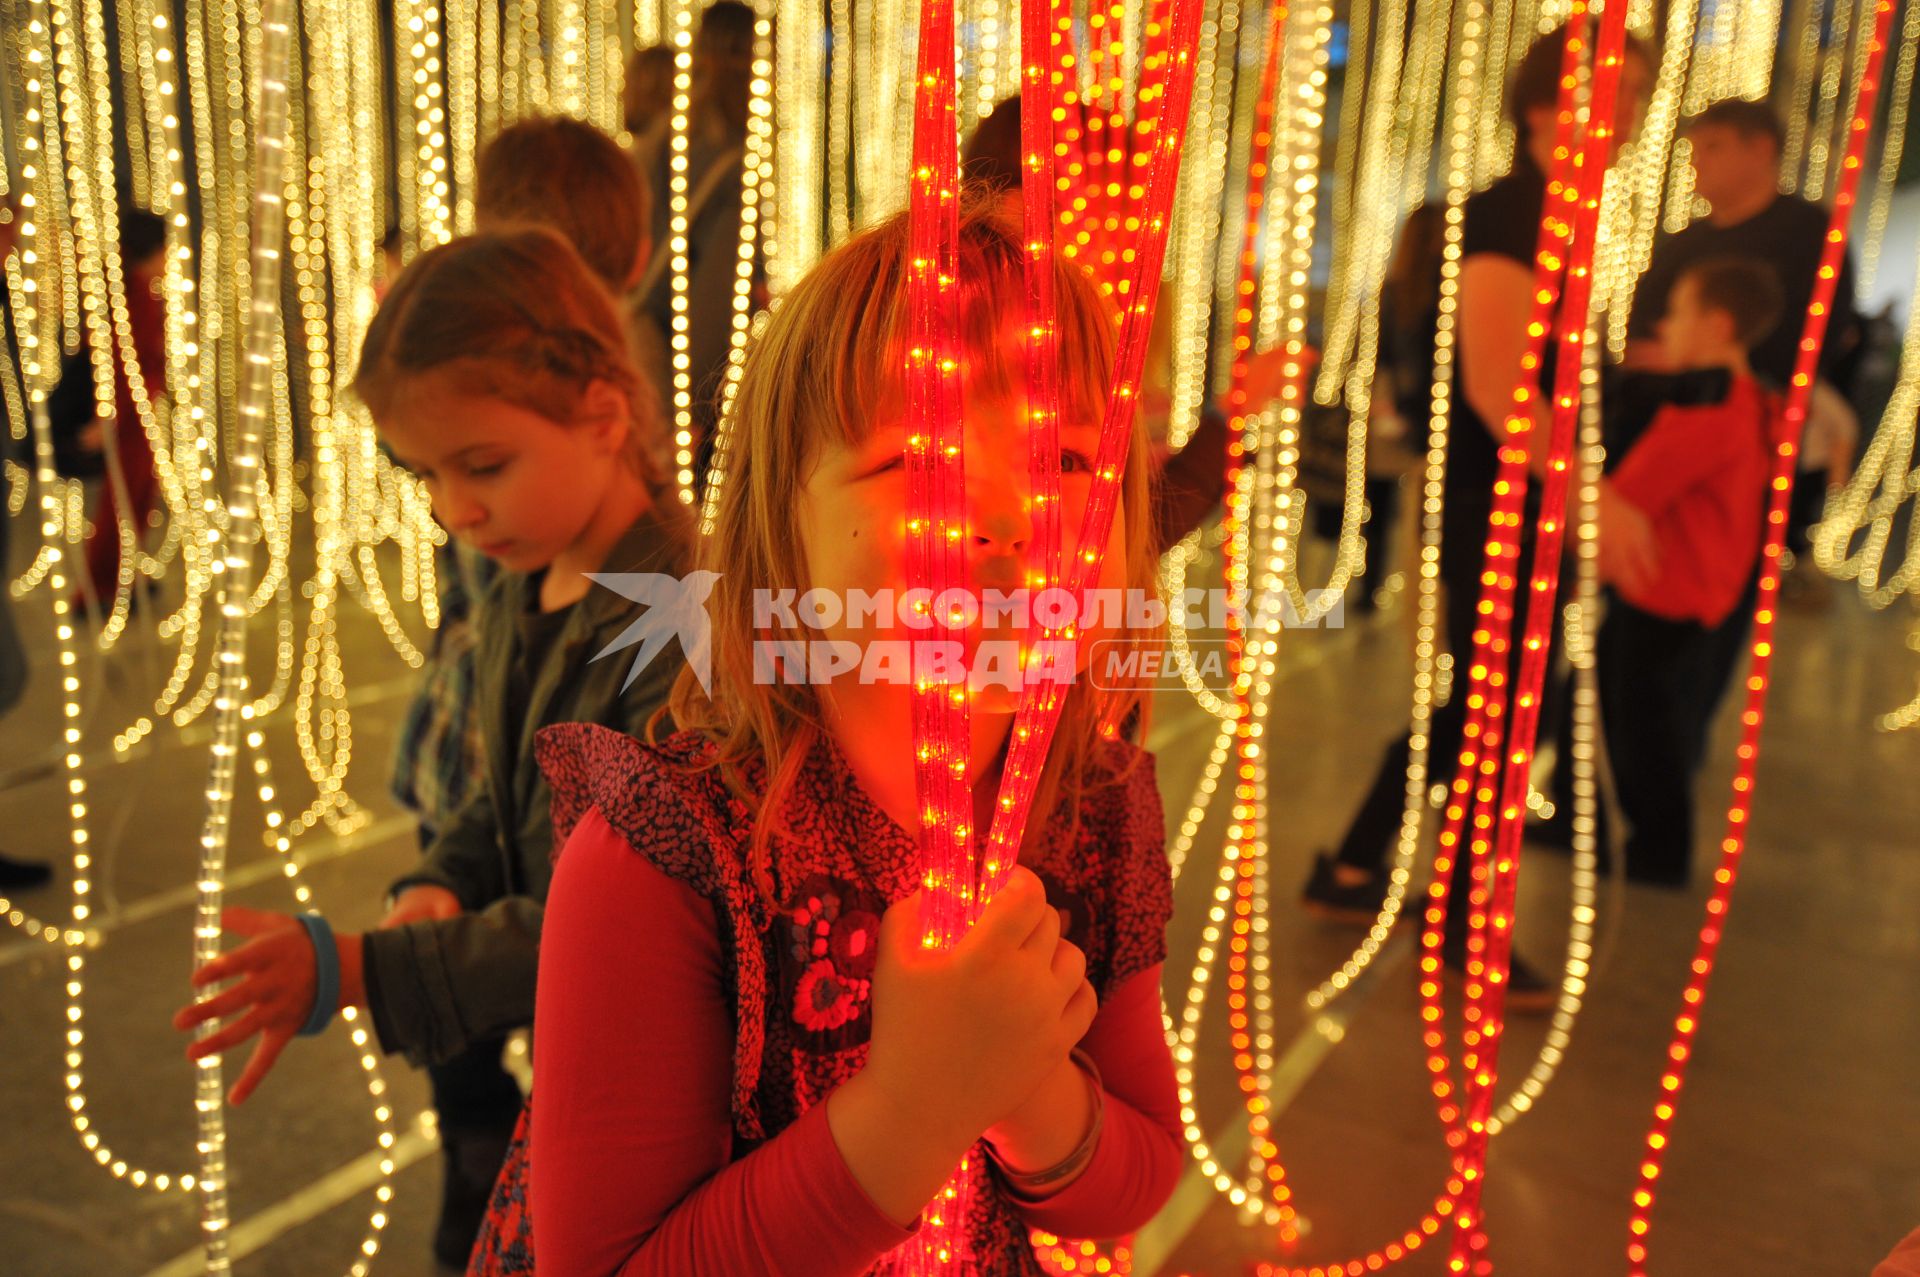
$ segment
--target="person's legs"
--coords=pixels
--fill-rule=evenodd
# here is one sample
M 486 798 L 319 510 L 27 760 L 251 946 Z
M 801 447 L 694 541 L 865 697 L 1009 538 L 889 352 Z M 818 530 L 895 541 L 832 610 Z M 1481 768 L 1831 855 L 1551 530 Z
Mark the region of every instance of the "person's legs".
M 1364 482 L 1365 499 L 1368 509 L 1368 519 L 1364 529 L 1366 538 L 1364 570 L 1359 580 L 1355 608 L 1363 614 L 1377 610 L 1376 594 L 1387 574 L 1389 565 L 1388 550 L 1393 540 L 1392 531 L 1399 505 L 1399 480 L 1389 477 L 1368 477 Z
M 101 482 L 93 529 L 85 548 L 87 572 L 97 599 L 103 608 L 112 606 L 122 565 L 121 498 L 124 493 L 126 517 L 131 524 L 135 548 L 143 544 L 149 518 L 157 503 L 158 489 L 154 458 L 141 423 L 123 420 L 114 424 L 113 435 L 118 457 L 118 476 L 111 467 Z
M 1609 750 L 1619 802 L 1628 826 L 1625 851 L 1627 873 L 1632 880 L 1663 885 L 1685 885 L 1689 874 L 1693 823 L 1692 782 L 1702 699 L 1696 688 L 1714 650 L 1713 635 L 1699 626 L 1657 618 L 1616 600 L 1600 635 L 1603 708 Z
M 523 1103 L 519 1088 L 500 1063 L 504 1040 L 495 1039 L 477 1044 L 442 1064 L 429 1066 L 428 1073 L 440 1131 L 444 1172 L 441 1210 L 433 1241 L 435 1256 L 443 1264 L 464 1270 Z
M 1381 873 L 1399 836 L 1405 804 L 1407 767 L 1411 756 L 1411 737 L 1404 733 L 1388 745 L 1368 792 L 1334 855 L 1339 865 Z M 1435 708 L 1429 723 L 1428 782 L 1446 784 L 1452 780 L 1466 719 L 1467 668 L 1470 661 L 1478 595 L 1477 583 L 1451 582 L 1446 584 L 1444 620 L 1448 647 L 1453 656 L 1453 679 L 1447 704 Z

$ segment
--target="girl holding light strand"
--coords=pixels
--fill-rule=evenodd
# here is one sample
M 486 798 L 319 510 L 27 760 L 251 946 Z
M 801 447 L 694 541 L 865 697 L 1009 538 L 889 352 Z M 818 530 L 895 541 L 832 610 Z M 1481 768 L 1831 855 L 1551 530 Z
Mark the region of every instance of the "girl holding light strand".
M 911 687 L 846 671 L 826 680 L 769 679 L 754 645 L 809 638 L 753 603 L 779 592 L 908 590 L 908 221 L 902 215 L 843 244 L 788 294 L 746 360 L 705 567 L 720 574 L 711 599 L 711 683 L 683 670 L 669 705 L 678 732 L 645 743 L 599 727 L 565 726 L 543 732 L 537 748 L 553 785 L 558 852 L 534 1025 L 538 1084 L 469 1271 L 574 1273 L 823 1275 L 890 1271 L 961 1159 L 980 1169 L 961 1233 L 968 1272 L 1037 1275 L 1029 1228 L 1077 1238 L 1121 1235 L 1143 1225 L 1169 1196 L 1181 1166 L 1177 1096 L 1159 995 L 1172 890 L 1152 761 L 1114 726 L 1134 719 L 1138 687 L 1102 688 L 1082 670 L 1069 691 L 1015 873 L 954 950 L 923 949 Z M 973 589 L 1017 590 L 1039 566 L 1030 516 L 1022 231 L 1006 216 L 969 206 L 961 210 L 958 267 L 968 575 Z M 1109 309 L 1077 267 L 1057 267 L 1063 548 L 1077 544 L 1110 386 L 1116 336 Z M 1147 462 L 1136 421 L 1098 587 L 1153 591 Z M 974 827 L 989 828 L 1018 693 L 992 684 L 975 689 L 971 715 Z M 810 632 L 867 653 L 910 632 L 890 618 L 859 629 L 845 616 Z M 986 619 L 964 632 L 973 670 L 983 643 L 1008 636 Z M 1083 628 L 1077 656 L 1100 647 Z

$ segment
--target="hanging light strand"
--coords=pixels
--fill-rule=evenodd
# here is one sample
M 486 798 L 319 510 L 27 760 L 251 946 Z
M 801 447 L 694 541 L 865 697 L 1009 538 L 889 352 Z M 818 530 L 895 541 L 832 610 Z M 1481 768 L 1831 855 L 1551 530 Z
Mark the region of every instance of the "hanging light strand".
M 1853 101 L 1828 230 L 1811 303 L 1805 319 L 1773 465 L 1746 696 L 1721 859 L 1676 1019 L 1632 1202 L 1627 1255 L 1631 1277 L 1643 1277 L 1647 1271 L 1652 1210 L 1709 985 L 1727 921 L 1732 893 L 1747 842 L 1760 740 L 1772 662 L 1782 554 L 1798 449 L 1845 253 L 1894 12 L 1893 0 L 1876 0 L 1862 36 L 1867 50 Z

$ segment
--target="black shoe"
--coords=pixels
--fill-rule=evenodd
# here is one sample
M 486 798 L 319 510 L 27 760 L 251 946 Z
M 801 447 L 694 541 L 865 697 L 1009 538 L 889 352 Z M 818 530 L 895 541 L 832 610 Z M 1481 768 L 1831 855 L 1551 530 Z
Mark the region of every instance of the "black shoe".
M 1377 920 L 1387 889 L 1386 876 L 1378 870 L 1369 870 L 1367 880 L 1353 884 L 1342 883 L 1336 873 L 1337 862 L 1332 855 L 1323 853 L 1316 856 L 1312 873 L 1302 893 L 1302 903 L 1307 912 L 1326 920 L 1359 927 L 1371 927 Z
M 1517 953 L 1510 951 L 1508 976 L 1504 1005 L 1506 1012 L 1523 1015 L 1537 1015 L 1551 1012 L 1558 1000 L 1559 986 L 1541 975 Z M 1442 947 L 1442 958 L 1447 968 L 1456 973 L 1464 973 L 1466 952 L 1464 939 L 1448 937 Z
M 29 890 L 46 886 L 52 880 L 53 874 L 51 867 L 43 863 L 19 861 L 0 856 L 0 890 Z

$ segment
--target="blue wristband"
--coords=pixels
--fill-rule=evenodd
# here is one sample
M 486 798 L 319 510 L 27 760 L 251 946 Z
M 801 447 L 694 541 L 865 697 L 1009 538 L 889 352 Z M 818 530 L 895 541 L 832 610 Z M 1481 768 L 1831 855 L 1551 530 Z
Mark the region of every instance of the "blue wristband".
M 340 995 L 341 975 L 338 952 L 331 929 L 319 913 L 303 913 L 295 916 L 305 928 L 315 954 L 316 988 L 314 1003 L 307 1021 L 298 1031 L 299 1036 L 315 1036 L 327 1029 L 337 1009 Z

